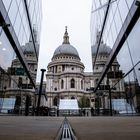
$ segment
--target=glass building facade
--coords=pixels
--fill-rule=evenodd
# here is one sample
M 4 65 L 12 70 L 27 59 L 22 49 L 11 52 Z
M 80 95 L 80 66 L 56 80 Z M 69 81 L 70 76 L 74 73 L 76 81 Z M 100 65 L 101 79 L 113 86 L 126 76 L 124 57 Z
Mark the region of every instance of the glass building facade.
M 33 92 L 35 88 L 36 77 L 38 58 L 39 51 L 40 33 L 41 28 L 42 12 L 42 5 L 41 0 L 0 0 L 0 98 L 9 98 L 16 97 L 11 94 L 10 96 L 10 90 L 14 91 L 14 89 L 18 96 L 22 92 L 18 92 L 24 89 L 32 89 Z M 23 83 L 26 79 L 27 83 Z M 2 109 L 2 102 L 0 108 Z M 14 101 L 17 103 L 19 101 Z
M 111 88 L 115 87 L 123 81 L 124 83 L 125 89 L 125 93 L 123 97 L 120 97 L 126 99 L 128 103 L 133 104 L 133 107 L 134 105 L 136 111 L 140 112 L 140 52 L 140 41 L 139 37 L 140 33 L 140 1 L 138 0 L 93 0 L 92 6 L 91 17 L 91 43 L 93 48 L 95 46 L 97 33 L 100 32 L 99 39 L 96 52 L 96 56 L 93 60 L 93 72 L 95 69 L 95 64 L 97 59 L 100 46 L 102 41 L 108 46 L 110 46 L 111 50 L 110 54 L 102 71 L 102 73 L 98 82 L 97 86 L 95 88 L 95 92 L 101 84 L 105 77 L 113 78 L 113 76 L 108 77 L 108 74 L 111 70 L 112 64 L 116 58 L 119 63 L 120 67 L 120 68 L 123 72 L 123 73 L 119 79 L 115 84 L 110 83 Z

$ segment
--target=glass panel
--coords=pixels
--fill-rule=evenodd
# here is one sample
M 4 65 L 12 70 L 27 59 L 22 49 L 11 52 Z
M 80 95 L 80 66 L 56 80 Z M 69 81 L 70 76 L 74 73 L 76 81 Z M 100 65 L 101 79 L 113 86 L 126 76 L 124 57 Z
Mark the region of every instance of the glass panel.
M 17 6 L 19 6 L 22 0 L 16 0 L 17 4 Z
M 8 11 L 9 8 L 12 0 L 2 0 L 4 4 L 7 11 Z
M 139 60 L 140 62 L 140 52 L 139 54 L 140 50 L 140 41 L 139 40 L 140 30 L 139 25 L 140 27 L 140 19 L 139 19 L 135 26 L 135 27 L 132 31 L 129 37 L 128 36 L 128 41 L 131 54 L 133 58 L 134 64 L 136 64 Z
M 120 0 L 118 6 L 118 7 L 121 17 L 123 23 L 128 13 L 128 9 L 129 10 L 127 6 L 127 4 L 125 0 Z
M 131 7 L 133 2 L 135 1 L 133 0 L 125 0 L 129 7 L 130 8 Z
M 21 19 L 19 13 L 20 12 L 18 12 L 16 20 L 14 25 L 14 29 L 17 36 L 18 36 L 19 31 L 20 29 L 21 23 Z
M 11 46 L 11 43 L 10 45 L 9 41 L 6 36 L 4 32 L 5 31 L 3 31 L 0 37 L 0 66 L 4 68 L 2 69 L 7 69 L 10 65 L 11 67 L 11 63 L 12 61 L 15 57 L 15 53 Z
M 31 20 L 33 17 L 34 5 L 34 3 L 35 5 L 34 0 L 31 0 L 29 10 Z
M 117 9 L 114 19 L 115 24 L 116 22 L 116 27 L 118 34 L 120 30 L 122 26 L 122 24 L 121 17 L 120 17 L 118 9 Z
M 12 24 L 12 26 L 14 22 L 18 11 L 18 7 L 16 1 L 13 0 L 8 13 L 10 19 Z

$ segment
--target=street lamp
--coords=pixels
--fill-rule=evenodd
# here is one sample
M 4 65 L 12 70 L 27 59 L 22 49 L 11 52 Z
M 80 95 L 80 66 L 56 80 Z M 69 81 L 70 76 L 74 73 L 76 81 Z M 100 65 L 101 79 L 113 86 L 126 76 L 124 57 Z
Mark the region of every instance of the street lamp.
M 7 88 L 8 87 L 4 86 L 4 93 L 3 98 L 5 98 L 5 93 Z
M 40 83 L 39 94 L 37 106 L 37 117 L 39 115 L 39 111 L 40 103 L 41 98 L 42 90 L 43 81 L 44 73 L 46 70 L 45 69 L 41 69 L 42 74 L 41 75 L 41 79 Z
M 140 71 L 140 68 L 138 68 L 138 71 Z M 139 79 L 138 82 L 139 83 L 139 80 L 140 80 L 139 77 L 138 78 Z M 140 85 L 140 84 L 139 85 Z
M 109 93 L 109 99 L 110 111 L 110 116 L 112 116 L 112 103 L 111 98 L 112 100 L 111 93 L 111 89 L 109 83 L 109 79 L 107 77 L 107 86 Z
M 50 109 L 53 105 L 53 95 L 52 94 L 53 90 L 53 86 L 51 86 L 50 91 Z
M 100 115 L 100 100 L 99 93 L 95 94 L 97 95 L 97 114 Z

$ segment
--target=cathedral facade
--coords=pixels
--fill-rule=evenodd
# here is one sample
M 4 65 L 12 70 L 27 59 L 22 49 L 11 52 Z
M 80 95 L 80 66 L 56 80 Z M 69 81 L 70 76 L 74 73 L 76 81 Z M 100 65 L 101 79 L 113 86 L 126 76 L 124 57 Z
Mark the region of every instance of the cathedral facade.
M 48 64 L 46 78 L 46 92 L 48 101 L 45 103 L 44 101 L 44 105 L 50 107 L 58 106 L 59 104 L 59 100 L 62 99 L 77 99 L 80 108 L 92 107 L 96 107 L 97 94 L 93 93 L 93 91 L 88 89 L 91 89 L 95 87 L 97 83 L 97 81 L 100 76 L 102 69 L 102 67 L 110 53 L 111 49 L 102 42 L 101 50 L 99 51 L 100 55 L 96 64 L 96 71 L 92 72 L 84 72 L 84 65 L 81 61 L 80 57 L 75 47 L 70 44 L 69 39 L 68 33 L 66 28 L 63 39 L 63 43 L 59 47 L 58 46 L 54 52 L 53 56 L 50 63 Z M 108 93 L 104 91 L 101 92 L 103 93 L 100 99 L 100 107 L 108 108 Z M 92 59 L 94 59 L 95 54 L 96 46 L 93 46 L 92 53 Z M 118 70 L 119 70 L 119 65 L 117 61 L 117 59 L 114 63 L 114 67 Z M 122 92 L 123 90 L 123 86 L 119 85 L 117 90 L 116 91 Z M 106 84 L 106 81 L 104 81 L 104 84 Z M 97 36 L 97 40 L 98 42 L 98 38 Z M 112 69 L 113 71 L 113 66 Z M 99 95 L 98 98 L 99 100 Z

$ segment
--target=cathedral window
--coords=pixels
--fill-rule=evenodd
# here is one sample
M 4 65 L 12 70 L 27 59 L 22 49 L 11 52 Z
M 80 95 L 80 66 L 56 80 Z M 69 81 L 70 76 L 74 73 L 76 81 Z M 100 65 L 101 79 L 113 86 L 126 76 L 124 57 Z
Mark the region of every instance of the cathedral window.
M 61 95 L 61 99 L 64 99 L 63 95 L 62 97 Z
M 65 88 L 64 87 L 64 82 L 65 81 L 61 80 L 61 89 Z
M 62 71 L 66 70 L 65 69 L 65 66 L 63 64 L 62 66 Z
M 83 89 L 83 80 L 81 80 L 81 89 Z
M 73 97 L 72 95 L 71 99 L 75 99 L 74 95 Z
M 54 73 L 54 67 L 51 68 L 53 73 Z
M 57 66 L 55 66 L 55 73 L 57 73 Z
M 92 99 L 91 98 L 91 102 L 94 102 L 96 100 Z
M 71 88 L 75 88 L 75 80 L 73 79 L 71 79 Z

